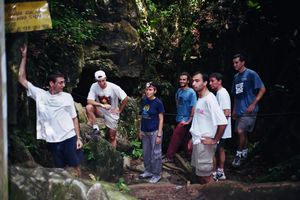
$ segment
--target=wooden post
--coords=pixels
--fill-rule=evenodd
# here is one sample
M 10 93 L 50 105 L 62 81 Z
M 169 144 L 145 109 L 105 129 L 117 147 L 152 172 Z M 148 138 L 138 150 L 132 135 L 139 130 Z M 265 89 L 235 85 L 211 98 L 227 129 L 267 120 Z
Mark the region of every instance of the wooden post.
M 5 41 L 5 32 L 4 5 L 4 1 L 0 0 L 0 199 L 5 200 L 9 199 L 8 198 L 8 175 L 7 164 L 8 166 L 7 159 L 7 143 L 8 145 L 7 136 L 7 97 L 6 68 L 6 64 Z

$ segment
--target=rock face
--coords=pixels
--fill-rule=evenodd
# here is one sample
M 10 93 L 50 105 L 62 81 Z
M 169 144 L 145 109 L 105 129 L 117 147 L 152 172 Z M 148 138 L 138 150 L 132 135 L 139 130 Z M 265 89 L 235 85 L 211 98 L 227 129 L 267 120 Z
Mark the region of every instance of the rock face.
M 123 157 L 122 157 L 120 152 L 116 151 L 108 142 L 101 137 L 97 136 L 97 137 L 91 140 L 86 144 L 84 148 L 87 159 L 86 163 L 82 164 L 85 165 L 91 170 L 102 180 L 114 180 L 116 179 L 123 174 Z
M 10 166 L 10 173 L 11 174 L 10 181 L 10 199 L 13 200 L 38 200 L 42 199 L 53 200 L 96 200 L 119 199 L 134 199 L 128 195 L 119 193 L 114 187 L 106 183 L 93 182 L 72 177 L 68 172 L 62 169 L 52 169 L 40 167 L 38 166 L 34 168 L 25 168 L 18 166 Z

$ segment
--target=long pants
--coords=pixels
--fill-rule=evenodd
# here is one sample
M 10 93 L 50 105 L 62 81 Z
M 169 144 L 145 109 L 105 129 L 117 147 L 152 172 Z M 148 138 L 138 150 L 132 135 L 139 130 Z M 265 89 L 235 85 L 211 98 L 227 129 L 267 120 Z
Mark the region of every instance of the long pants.
M 162 167 L 162 157 L 161 142 L 160 144 L 156 144 L 156 139 L 158 131 L 157 129 L 156 131 L 150 132 L 143 132 L 144 134 L 142 141 L 143 143 L 144 163 L 145 171 L 146 171 L 153 174 L 153 175 L 158 176 L 160 175 Z
M 186 154 L 186 156 L 190 158 L 192 153 L 192 152 L 188 150 L 188 142 L 190 138 L 191 140 L 191 135 L 189 132 L 189 130 L 190 126 L 186 125 L 181 127 L 177 125 L 174 130 L 167 150 L 166 157 L 171 159 L 172 158 L 174 157 L 175 153 L 176 153 L 182 144 L 184 146 L 184 150 Z

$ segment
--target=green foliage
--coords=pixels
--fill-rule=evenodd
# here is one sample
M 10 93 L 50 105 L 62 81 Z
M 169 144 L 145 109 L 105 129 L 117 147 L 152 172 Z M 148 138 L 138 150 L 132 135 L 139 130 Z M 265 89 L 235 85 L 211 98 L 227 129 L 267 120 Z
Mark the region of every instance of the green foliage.
M 116 183 L 116 187 L 122 192 L 128 193 L 129 191 L 130 193 L 130 189 L 125 183 L 124 178 L 119 178 L 118 182 Z
M 258 10 L 261 9 L 260 3 L 258 2 L 256 1 L 258 0 L 249 0 L 247 1 L 247 5 L 249 8 L 253 8 Z
M 137 140 L 139 139 L 135 139 L 131 141 L 131 144 L 133 149 L 131 155 L 131 156 L 135 158 L 139 158 L 143 155 L 143 151 L 141 147 L 141 141 Z
M 83 150 L 87 157 L 87 159 L 88 161 L 95 160 L 95 156 L 93 150 L 92 152 L 90 145 L 89 147 L 88 143 L 87 143 L 83 145 Z
M 90 11 L 87 9 L 83 12 L 79 12 L 79 10 L 73 7 L 64 4 L 63 2 L 55 0 L 51 0 L 50 3 L 51 13 L 53 26 L 53 30 L 49 30 L 48 32 L 51 37 L 57 40 L 61 40 L 70 43 L 82 43 L 86 41 L 91 41 L 96 39 L 96 35 L 100 33 L 102 29 L 101 25 L 96 25 L 91 22 L 88 18 Z

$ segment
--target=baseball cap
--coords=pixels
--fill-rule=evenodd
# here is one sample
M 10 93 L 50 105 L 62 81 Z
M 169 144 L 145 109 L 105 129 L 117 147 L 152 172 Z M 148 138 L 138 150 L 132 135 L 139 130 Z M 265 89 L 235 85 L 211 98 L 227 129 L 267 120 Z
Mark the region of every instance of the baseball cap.
M 106 78 L 106 75 L 104 71 L 100 70 L 98 71 L 96 71 L 95 74 L 95 78 L 97 81 L 102 80 Z

